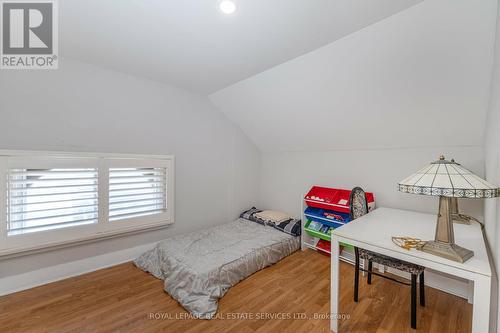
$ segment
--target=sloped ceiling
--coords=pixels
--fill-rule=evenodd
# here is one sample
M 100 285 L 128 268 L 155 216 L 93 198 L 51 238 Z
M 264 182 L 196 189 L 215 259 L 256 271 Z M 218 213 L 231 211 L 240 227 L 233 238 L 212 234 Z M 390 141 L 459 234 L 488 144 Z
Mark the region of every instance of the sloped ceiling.
M 203 94 L 211 93 L 246 78 L 329 43 L 415 4 L 422 0 L 234 0 L 238 8 L 236 15 L 225 16 L 218 11 L 218 0 L 65 0 L 60 2 L 60 47 L 62 56 L 136 75 L 146 77 Z
M 495 24 L 496 0 L 469 1 L 434 0 L 426 1 L 324 47 L 278 66 L 212 94 L 210 98 L 227 116 L 240 126 L 263 152 L 293 151 L 314 151 L 340 149 L 358 149 L 471 145 L 482 145 L 488 98 Z

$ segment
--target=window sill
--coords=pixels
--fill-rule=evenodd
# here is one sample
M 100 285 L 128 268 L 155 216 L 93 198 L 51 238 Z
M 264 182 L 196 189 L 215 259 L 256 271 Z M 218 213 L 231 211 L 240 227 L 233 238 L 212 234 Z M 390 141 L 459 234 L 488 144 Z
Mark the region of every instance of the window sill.
M 91 236 L 61 242 L 39 245 L 31 247 L 15 248 L 11 248 L 3 250 L 0 250 L 0 260 L 8 259 L 40 253 L 86 244 L 92 243 L 108 239 L 131 235 L 167 228 L 175 222 L 173 221 L 162 221 L 164 222 L 137 227 L 133 227 L 99 233 Z

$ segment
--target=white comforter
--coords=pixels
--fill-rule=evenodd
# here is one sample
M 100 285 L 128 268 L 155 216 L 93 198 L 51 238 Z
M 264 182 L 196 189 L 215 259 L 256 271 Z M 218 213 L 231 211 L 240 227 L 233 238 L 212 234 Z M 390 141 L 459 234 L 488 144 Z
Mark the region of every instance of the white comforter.
M 135 260 L 136 266 L 165 281 L 164 289 L 196 318 L 211 319 L 217 311 L 219 299 L 223 297 L 229 288 L 255 272 L 275 263 L 297 250 L 300 246 L 300 239 L 279 231 L 274 228 L 243 219 L 193 233 L 172 237 L 161 242 L 154 248 Z

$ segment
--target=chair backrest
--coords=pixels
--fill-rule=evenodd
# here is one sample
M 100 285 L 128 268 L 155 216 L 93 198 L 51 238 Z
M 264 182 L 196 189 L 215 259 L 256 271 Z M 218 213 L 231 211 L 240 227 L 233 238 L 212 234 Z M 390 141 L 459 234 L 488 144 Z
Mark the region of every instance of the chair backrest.
M 368 205 L 366 195 L 363 189 L 359 187 L 356 187 L 351 190 L 350 199 L 350 216 L 351 220 L 353 220 L 364 215 L 368 213 Z

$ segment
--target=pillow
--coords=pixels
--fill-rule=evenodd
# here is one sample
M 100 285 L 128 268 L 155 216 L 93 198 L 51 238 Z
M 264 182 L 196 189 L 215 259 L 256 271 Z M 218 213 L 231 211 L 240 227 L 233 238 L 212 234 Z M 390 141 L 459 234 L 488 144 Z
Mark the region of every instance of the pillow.
M 254 207 L 252 207 L 252 208 L 248 210 L 241 213 L 240 218 L 243 218 L 248 220 L 252 220 L 252 217 L 253 219 L 255 213 L 258 213 L 262 211 Z
M 281 231 L 294 236 L 300 236 L 301 234 L 301 220 L 295 219 L 289 219 L 289 220 L 279 223 L 273 223 L 274 228 Z
M 278 230 L 294 236 L 301 236 L 301 220 L 293 219 L 289 218 L 285 221 L 279 223 L 275 223 L 264 220 L 255 215 L 263 211 L 253 207 L 248 210 L 241 213 L 240 218 L 246 219 L 264 225 L 271 226 Z
M 267 211 L 263 211 L 256 213 L 255 212 L 255 217 L 265 221 L 277 224 L 291 219 L 292 218 L 288 215 L 284 213 L 276 211 L 266 210 Z
M 252 208 L 248 210 L 243 212 L 240 216 L 240 217 L 263 225 L 270 226 L 274 225 L 274 222 L 272 222 L 266 219 L 263 219 L 257 216 L 258 212 L 259 213 L 263 211 L 252 206 Z

